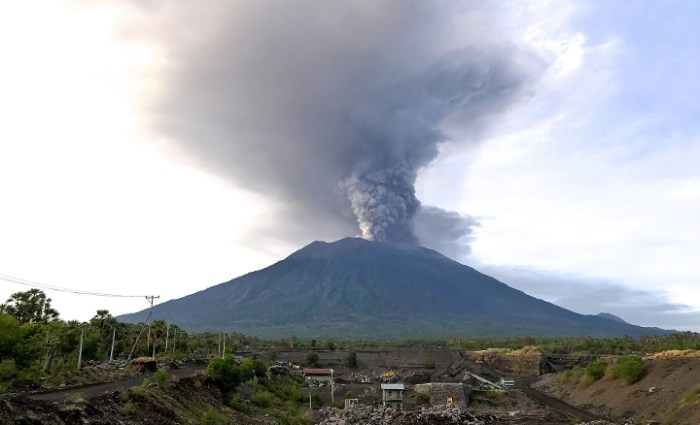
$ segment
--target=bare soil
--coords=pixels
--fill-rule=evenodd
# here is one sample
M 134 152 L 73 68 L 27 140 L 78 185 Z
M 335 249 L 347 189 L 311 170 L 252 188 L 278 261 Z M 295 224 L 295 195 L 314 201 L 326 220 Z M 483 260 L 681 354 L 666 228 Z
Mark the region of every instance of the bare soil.
M 559 383 L 555 374 L 546 375 L 532 386 L 537 389 L 572 404 L 606 416 L 621 419 L 635 419 L 639 421 L 657 421 L 663 424 L 680 424 L 695 425 L 700 424 L 700 404 L 682 403 L 683 398 L 700 383 L 700 358 L 689 356 L 652 359 L 646 359 L 644 376 L 638 382 L 628 385 L 620 379 L 611 380 L 601 379 L 587 386 Z

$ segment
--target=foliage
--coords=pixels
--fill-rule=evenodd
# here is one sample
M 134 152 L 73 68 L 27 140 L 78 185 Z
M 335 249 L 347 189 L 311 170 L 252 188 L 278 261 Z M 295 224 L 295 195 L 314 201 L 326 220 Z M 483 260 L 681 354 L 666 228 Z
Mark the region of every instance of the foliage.
M 556 377 L 557 382 L 562 384 L 566 384 L 575 385 L 579 383 L 585 372 L 584 369 L 578 366 L 576 366 L 569 370 L 559 373 Z
M 306 363 L 308 366 L 312 366 L 317 365 L 319 359 L 318 354 L 317 352 L 313 351 L 308 351 L 306 357 Z
M 354 393 L 353 395 L 352 391 L 347 391 L 344 395 L 344 399 L 353 399 L 354 397 Z
M 220 416 L 218 412 L 212 407 L 208 406 L 206 410 L 203 412 L 200 423 L 203 425 L 218 425 L 220 422 Z
M 590 376 L 594 381 L 602 378 L 605 374 L 606 370 L 608 366 L 606 362 L 602 361 L 594 361 L 596 362 L 589 363 L 586 367 L 586 375 Z
M 241 381 L 247 381 L 255 377 L 262 378 L 266 377 L 267 368 L 260 360 L 251 358 L 247 358 L 242 361 L 240 365 L 241 377 Z
M 27 291 L 13 293 L 7 300 L 6 303 L 1 306 L 0 310 L 5 313 L 15 317 L 21 323 L 47 323 L 58 318 L 59 315 L 57 311 L 51 307 L 51 299 L 47 297 L 45 293 L 39 289 L 34 288 Z
M 244 400 L 241 394 L 237 393 L 233 393 L 229 398 L 228 401 L 228 405 L 235 410 L 246 413 L 245 412 L 248 410 Z
M 232 356 L 228 355 L 224 357 L 217 357 L 212 360 L 207 368 L 207 372 L 214 380 L 219 387 L 226 393 L 232 391 L 242 380 L 242 376 L 240 367 Z
M 164 369 L 160 369 L 155 372 L 154 376 L 156 380 L 156 381 L 159 385 L 163 385 L 166 382 L 167 378 L 167 373 Z
M 252 399 L 253 403 L 258 406 L 264 408 L 270 407 L 275 401 L 275 396 L 271 393 L 267 391 L 262 391 L 255 394 Z
M 435 361 L 432 357 L 428 356 L 424 359 L 424 367 L 427 369 L 435 369 L 436 365 Z
M 627 384 L 631 384 L 637 382 L 642 376 L 644 369 L 644 363 L 641 357 L 634 355 L 629 355 L 618 358 L 613 368 L 614 377 L 622 378 Z
M 356 351 L 352 350 L 350 351 L 349 351 L 345 359 L 345 365 L 349 368 L 357 368 L 358 366 L 357 356 Z

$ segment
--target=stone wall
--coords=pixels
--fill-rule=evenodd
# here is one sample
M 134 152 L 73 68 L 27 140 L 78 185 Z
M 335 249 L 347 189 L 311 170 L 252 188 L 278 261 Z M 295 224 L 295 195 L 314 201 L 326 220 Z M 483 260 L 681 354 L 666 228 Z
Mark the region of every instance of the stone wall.
M 433 406 L 445 406 L 449 397 L 451 397 L 453 401 L 453 405 L 460 407 L 465 407 L 469 404 L 465 394 L 463 383 L 427 383 L 425 384 L 418 384 L 413 387 L 414 391 L 420 394 L 427 394 L 430 398 L 430 404 Z

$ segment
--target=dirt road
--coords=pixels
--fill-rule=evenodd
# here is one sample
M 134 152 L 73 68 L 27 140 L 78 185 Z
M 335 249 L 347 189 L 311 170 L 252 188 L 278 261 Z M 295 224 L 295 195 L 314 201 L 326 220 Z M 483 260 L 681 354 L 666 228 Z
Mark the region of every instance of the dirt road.
M 124 390 L 137 385 L 141 385 L 144 381 L 144 379 L 148 379 L 152 382 L 156 382 L 153 372 L 138 377 L 106 383 L 96 384 L 92 384 L 84 386 L 53 390 L 34 394 L 28 395 L 29 399 L 48 401 L 52 402 L 57 401 L 62 401 L 68 396 L 72 394 L 79 394 L 88 399 L 96 397 L 106 393 Z M 172 369 L 168 371 L 168 377 L 178 379 L 194 375 L 196 372 L 205 370 L 206 366 L 187 366 L 180 369 Z
M 559 412 L 573 419 L 577 419 L 586 421 L 603 420 L 608 419 L 571 405 L 570 405 L 559 399 L 554 398 L 547 395 L 530 387 L 530 384 L 536 380 L 536 378 L 523 378 L 516 381 L 516 388 L 522 391 L 528 396 L 536 400 L 541 402 Z

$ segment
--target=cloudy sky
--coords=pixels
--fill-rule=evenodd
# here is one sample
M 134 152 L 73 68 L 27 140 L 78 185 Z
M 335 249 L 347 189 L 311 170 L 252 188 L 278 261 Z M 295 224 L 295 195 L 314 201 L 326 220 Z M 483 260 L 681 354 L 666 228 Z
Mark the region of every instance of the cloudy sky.
M 251 1 L 209 2 L 72 1 L 12 2 L 0 6 L 0 200 L 0 274 L 83 291 L 178 298 L 273 263 L 313 240 L 332 240 L 355 235 L 404 243 L 416 240 L 533 295 L 585 314 L 610 312 L 636 324 L 700 331 L 700 104 L 700 55 L 697 1 L 588 1 L 406 2 Z M 107 298 L 48 291 L 63 319 L 88 319 L 99 307 L 122 314 L 145 308 L 145 298 Z M 0 280 L 0 299 L 28 287 Z

